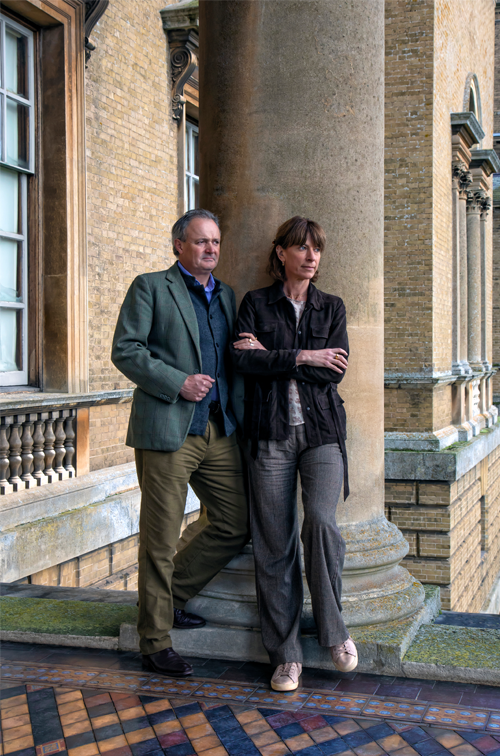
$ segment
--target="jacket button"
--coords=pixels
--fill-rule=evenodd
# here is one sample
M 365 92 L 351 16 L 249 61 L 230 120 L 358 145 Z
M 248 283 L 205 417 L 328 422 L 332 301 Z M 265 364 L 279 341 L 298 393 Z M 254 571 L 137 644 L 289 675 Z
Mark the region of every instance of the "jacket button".
M 194 371 L 194 374 L 198 374 L 199 372 L 198 368 L 197 370 L 196 368 Z
M 298 334 L 301 335 L 301 331 L 299 329 Z
M 310 411 L 310 407 L 307 407 L 307 411 Z
M 171 397 L 170 396 L 166 396 L 166 400 L 170 401 L 171 399 Z

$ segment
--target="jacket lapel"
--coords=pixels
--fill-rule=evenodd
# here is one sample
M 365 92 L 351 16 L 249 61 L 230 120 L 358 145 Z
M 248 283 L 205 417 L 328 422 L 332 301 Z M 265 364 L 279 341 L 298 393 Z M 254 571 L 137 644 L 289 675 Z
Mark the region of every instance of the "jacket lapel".
M 229 329 L 230 334 L 230 338 L 232 338 L 234 327 L 234 314 L 229 295 L 223 285 L 220 296 L 220 300 L 221 308 L 225 316 Z
M 198 324 L 195 312 L 190 296 L 179 269 L 176 263 L 167 270 L 166 277 L 170 292 L 178 307 L 181 315 L 190 334 L 201 366 L 202 361 L 199 340 L 199 333 Z

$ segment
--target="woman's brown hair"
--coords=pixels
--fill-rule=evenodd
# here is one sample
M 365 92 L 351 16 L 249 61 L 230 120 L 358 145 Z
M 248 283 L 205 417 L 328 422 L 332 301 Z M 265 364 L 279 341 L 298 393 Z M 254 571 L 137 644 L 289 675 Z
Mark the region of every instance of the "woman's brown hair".
M 286 221 L 278 228 L 269 259 L 267 270 L 268 274 L 276 280 L 286 281 L 285 269 L 278 256 L 275 248 L 280 245 L 284 250 L 291 246 L 299 245 L 303 245 L 306 241 L 309 234 L 314 244 L 323 252 L 326 244 L 326 236 L 322 227 L 316 222 L 301 216 L 295 216 Z M 310 281 L 315 282 L 318 277 L 318 269 Z

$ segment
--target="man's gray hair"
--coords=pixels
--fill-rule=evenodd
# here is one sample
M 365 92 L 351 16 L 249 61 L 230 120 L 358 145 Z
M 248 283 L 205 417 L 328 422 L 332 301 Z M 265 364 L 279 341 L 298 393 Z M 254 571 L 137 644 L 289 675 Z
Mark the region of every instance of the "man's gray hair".
M 189 223 L 196 218 L 203 218 L 211 220 L 216 223 L 217 226 L 220 230 L 218 217 L 209 211 L 201 208 L 199 209 L 193 209 L 188 211 L 176 221 L 172 228 L 172 245 L 175 256 L 180 256 L 175 247 L 175 240 L 178 239 L 182 241 L 186 241 L 186 233 Z

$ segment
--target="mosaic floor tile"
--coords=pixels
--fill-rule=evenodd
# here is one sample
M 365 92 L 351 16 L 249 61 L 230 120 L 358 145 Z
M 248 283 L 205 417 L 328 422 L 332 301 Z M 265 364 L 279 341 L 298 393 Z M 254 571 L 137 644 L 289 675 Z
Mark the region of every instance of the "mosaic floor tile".
M 226 700 L 246 701 L 251 694 L 255 691 L 255 687 L 225 684 L 209 683 L 203 682 L 193 694 L 193 697 L 202 697 Z
M 468 709 L 451 706 L 439 706 L 429 705 L 427 712 L 424 718 L 425 722 L 451 725 L 455 724 L 457 725 L 486 728 L 489 716 L 488 712 L 472 709 Z
M 428 705 L 405 703 L 401 703 L 387 700 L 381 701 L 372 699 L 363 707 L 363 714 L 371 717 L 378 716 L 378 717 L 403 719 L 413 721 L 422 721 Z
M 363 708 L 368 701 L 367 697 L 347 695 L 334 695 L 320 694 L 312 692 L 308 700 L 304 705 L 304 708 L 319 709 L 326 712 L 336 712 L 361 714 Z
M 247 698 L 247 702 L 258 704 L 274 705 L 278 708 L 284 706 L 294 708 L 298 708 L 306 702 L 310 695 L 311 691 L 305 692 L 296 691 L 288 693 L 282 693 L 260 688 L 258 689 L 253 689 Z
M 181 696 L 189 696 L 200 686 L 201 681 L 190 680 L 188 681 L 172 679 L 158 676 L 151 677 L 140 686 L 141 691 L 154 693 L 158 695 Z
M 495 714 L 491 713 L 487 727 L 487 729 L 488 729 L 492 731 L 498 731 L 500 734 L 500 714 Z

